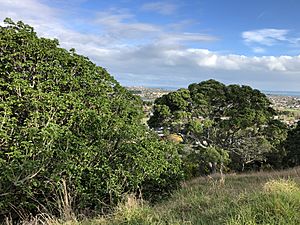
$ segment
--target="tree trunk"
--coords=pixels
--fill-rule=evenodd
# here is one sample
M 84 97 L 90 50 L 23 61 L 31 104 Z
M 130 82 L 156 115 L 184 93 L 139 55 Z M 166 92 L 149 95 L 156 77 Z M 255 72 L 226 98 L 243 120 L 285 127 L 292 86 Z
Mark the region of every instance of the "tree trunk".
M 209 165 L 211 174 L 215 174 L 216 173 L 217 163 L 218 162 L 209 162 Z

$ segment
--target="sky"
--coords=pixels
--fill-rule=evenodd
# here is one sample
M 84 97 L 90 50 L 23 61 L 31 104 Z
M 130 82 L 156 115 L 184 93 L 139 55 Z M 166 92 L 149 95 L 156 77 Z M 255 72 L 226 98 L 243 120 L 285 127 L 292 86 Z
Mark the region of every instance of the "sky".
M 124 86 L 170 87 L 175 88 L 186 87 L 191 83 L 197 83 L 209 79 L 215 79 L 226 84 L 245 84 L 261 90 L 286 91 L 300 91 L 300 0 L 163 0 L 159 1 L 127 0 L 0 0 L 0 26 L 7 16 L 15 21 L 21 20 L 34 27 L 39 36 L 58 39 L 61 47 L 68 49 L 75 48 L 77 53 L 87 56 L 96 64 L 105 68 Z

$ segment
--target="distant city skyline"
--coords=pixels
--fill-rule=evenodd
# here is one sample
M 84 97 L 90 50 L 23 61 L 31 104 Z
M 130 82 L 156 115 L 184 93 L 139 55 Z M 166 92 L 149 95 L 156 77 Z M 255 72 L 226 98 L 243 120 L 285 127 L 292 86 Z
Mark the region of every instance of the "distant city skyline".
M 67 49 L 75 48 L 78 53 L 89 57 L 94 63 L 107 69 L 122 85 L 129 86 L 164 87 L 187 87 L 189 83 L 199 82 L 209 79 L 215 79 L 226 84 L 245 84 L 261 90 L 274 91 L 300 91 L 300 1 L 294 0 L 228 0 L 224 1 L 216 0 L 183 1 L 177 0 L 155 1 L 118 0 L 104 1 L 72 0 L 0 0 L 0 20 L 10 17 L 15 21 L 21 20 L 34 27 L 39 36 L 58 39 L 62 47 Z

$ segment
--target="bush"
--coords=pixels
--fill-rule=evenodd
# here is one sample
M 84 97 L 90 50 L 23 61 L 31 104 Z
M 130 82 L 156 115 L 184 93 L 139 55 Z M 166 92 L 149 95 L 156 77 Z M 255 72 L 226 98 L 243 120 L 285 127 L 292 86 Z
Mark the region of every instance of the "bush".
M 59 47 L 58 41 L 37 37 L 32 27 L 20 22 L 16 23 L 6 18 L 6 26 L 0 26 L 0 178 L 0 222 L 6 215 L 16 219 L 21 215 L 35 214 L 41 211 L 47 211 L 53 214 L 58 214 L 60 209 L 76 206 L 76 211 L 91 210 L 103 210 L 105 206 L 115 205 L 125 192 L 135 193 L 140 191 L 147 196 L 155 197 L 171 190 L 178 185 L 181 176 L 179 159 L 176 147 L 160 141 L 141 124 L 142 114 L 141 100 L 131 94 L 122 87 L 102 68 L 95 65 L 87 58 L 79 55 L 72 49 L 68 51 Z M 155 190 L 150 189 L 153 185 Z

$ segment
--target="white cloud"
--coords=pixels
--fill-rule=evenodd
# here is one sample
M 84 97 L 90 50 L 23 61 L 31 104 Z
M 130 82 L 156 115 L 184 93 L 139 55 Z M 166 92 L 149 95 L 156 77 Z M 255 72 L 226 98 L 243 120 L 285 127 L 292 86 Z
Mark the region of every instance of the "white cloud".
M 111 11 L 107 12 L 101 12 L 97 14 L 97 18 L 92 22 L 99 25 L 103 32 L 109 35 L 118 39 L 131 38 L 138 38 L 145 37 L 146 35 L 153 36 L 150 34 L 161 32 L 161 27 L 148 23 L 143 23 L 135 21 L 134 15 L 126 12 L 118 12 Z
M 266 52 L 265 48 L 259 47 L 253 47 L 252 49 L 254 53 L 258 53 L 261 54 Z
M 95 61 L 104 63 L 105 67 L 110 69 L 122 83 L 127 84 L 161 85 L 172 86 L 185 86 L 192 82 L 198 82 L 205 79 L 214 78 L 225 82 L 249 84 L 262 89 L 279 89 L 286 88 L 293 89 L 300 88 L 299 82 L 300 80 L 300 56 L 282 56 L 276 57 L 272 56 L 252 57 L 232 54 L 224 55 L 204 49 L 196 49 L 152 44 L 143 46 L 129 48 L 125 47 L 122 49 L 111 49 L 106 55 L 98 54 L 94 51 L 92 57 Z M 259 83 L 265 83 L 262 87 Z M 133 80 L 132 76 L 136 76 Z M 131 76 L 126 75 L 131 73 Z M 291 80 L 296 80 L 291 83 Z
M 44 4 L 41 4 L 39 1 L 35 0 L 17 1 L 19 0 L 0 0 L 1 7 L 0 10 L 2 16 L 7 15 L 22 17 L 28 17 L 28 12 L 30 12 L 31 16 L 29 17 L 34 18 L 41 18 L 53 15 L 55 14 L 56 10 L 53 9 Z
M 166 45 L 184 42 L 202 42 L 213 41 L 217 40 L 217 38 L 213 36 L 203 34 L 195 33 L 164 33 L 158 38 L 158 42 L 161 44 L 166 44 Z
M 242 33 L 242 37 L 243 37 L 245 42 L 248 43 L 257 43 L 262 45 L 271 46 L 279 42 L 280 41 L 287 41 L 287 35 L 289 31 L 290 30 L 282 29 L 259 29 L 261 30 L 256 30 L 246 31 Z
M 150 2 L 152 3 L 147 3 L 142 6 L 142 10 L 146 11 L 150 11 L 158 13 L 164 15 L 168 15 L 172 14 L 176 11 L 177 7 L 175 4 L 168 3 L 164 2 Z
M 294 34 L 289 30 L 285 29 L 260 29 L 258 30 L 252 30 L 243 32 L 242 35 L 245 44 L 251 48 L 254 53 L 258 53 L 260 54 L 268 52 L 269 48 L 270 48 L 276 45 L 279 46 L 283 46 L 290 49 L 292 48 L 295 49 L 295 48 L 299 49 L 300 43 L 300 38 Z

